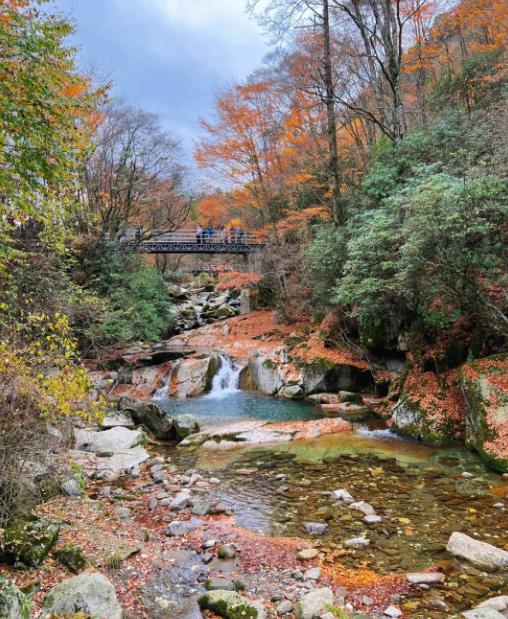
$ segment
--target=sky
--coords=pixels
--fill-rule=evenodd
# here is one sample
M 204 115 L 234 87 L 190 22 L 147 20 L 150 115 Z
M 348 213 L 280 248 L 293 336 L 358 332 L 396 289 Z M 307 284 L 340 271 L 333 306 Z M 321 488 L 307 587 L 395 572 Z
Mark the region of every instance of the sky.
M 54 0 L 52 5 L 75 22 L 76 30 L 72 43 L 78 46 L 80 63 L 86 68 L 92 67 L 102 80 L 112 80 L 113 93 L 127 102 L 159 115 L 164 126 L 170 130 L 181 140 L 187 158 L 191 164 L 193 142 L 202 134 L 198 120 L 200 116 L 210 118 L 216 93 L 233 81 L 244 78 L 259 65 L 270 50 L 269 45 L 260 28 L 245 12 L 245 0 Z

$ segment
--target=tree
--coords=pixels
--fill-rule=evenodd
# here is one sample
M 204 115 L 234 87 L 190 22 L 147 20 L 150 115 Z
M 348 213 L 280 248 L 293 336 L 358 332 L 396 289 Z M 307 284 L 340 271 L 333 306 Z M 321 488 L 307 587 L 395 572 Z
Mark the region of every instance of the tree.
M 329 0 L 273 0 L 264 8 L 262 13 L 255 13 L 259 5 L 259 0 L 250 0 L 247 5 L 252 13 L 257 15 L 259 21 L 279 38 L 283 37 L 286 33 L 296 27 L 301 28 L 308 28 L 318 32 L 321 45 L 319 78 L 322 86 L 321 91 L 321 99 L 326 111 L 326 134 L 329 152 L 328 170 L 331 187 L 333 220 L 340 225 L 344 224 L 346 218 L 341 193 L 341 181 L 339 169 L 339 160 L 337 136 L 337 126 L 335 108 L 336 101 L 332 59 L 332 37 L 331 33 Z
M 162 129 L 156 116 L 127 105 L 112 102 L 102 112 L 94 138 L 94 147 L 82 170 L 82 208 L 81 226 L 90 231 L 97 220 L 101 234 L 113 238 L 130 225 L 141 225 L 144 229 L 144 239 L 173 231 L 182 225 L 188 215 L 191 204 L 186 185 L 185 170 L 180 163 L 181 153 L 178 144 L 174 138 Z

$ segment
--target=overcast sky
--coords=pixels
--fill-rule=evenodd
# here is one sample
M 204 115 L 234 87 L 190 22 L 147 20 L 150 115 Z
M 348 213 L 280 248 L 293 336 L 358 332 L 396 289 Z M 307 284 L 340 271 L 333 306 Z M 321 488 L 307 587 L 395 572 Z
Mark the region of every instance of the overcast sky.
M 209 117 L 212 110 L 215 93 L 235 79 L 242 79 L 258 66 L 269 51 L 268 43 L 257 24 L 245 14 L 244 0 L 54 0 L 53 5 L 74 20 L 77 30 L 74 43 L 79 47 L 80 59 L 84 66 L 91 65 L 101 76 L 112 80 L 115 94 L 140 107 L 159 114 L 164 124 L 180 137 L 190 159 L 193 140 L 200 135 L 198 116 Z

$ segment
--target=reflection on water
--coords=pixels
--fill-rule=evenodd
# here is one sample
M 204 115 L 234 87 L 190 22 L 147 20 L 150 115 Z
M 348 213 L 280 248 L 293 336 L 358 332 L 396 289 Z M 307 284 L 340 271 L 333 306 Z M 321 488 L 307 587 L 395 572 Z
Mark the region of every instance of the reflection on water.
M 305 402 L 297 402 L 285 399 L 278 399 L 242 391 L 231 390 L 226 393 L 218 393 L 215 398 L 212 394 L 203 397 L 180 400 L 175 399 L 158 401 L 159 405 L 172 414 L 192 414 L 198 418 L 201 426 L 205 428 L 233 423 L 238 421 L 255 420 L 280 421 L 291 420 L 302 420 L 313 419 L 321 417 L 317 412 L 314 406 Z
M 273 535 L 308 538 L 302 526 L 306 521 L 327 522 L 328 534 L 318 539 L 331 564 L 339 564 L 351 568 L 365 567 L 382 574 L 422 570 L 438 565 L 448 573 L 445 584 L 415 591 L 401 604 L 408 617 L 440 619 L 475 605 L 485 598 L 508 593 L 506 575 L 484 573 L 467 564 L 456 561 L 444 550 L 450 533 L 458 530 L 508 550 L 508 511 L 494 506 L 504 499 L 491 489 L 502 485 L 499 475 L 489 471 L 475 455 L 463 449 L 438 449 L 400 439 L 384 428 L 371 424 L 357 427 L 356 431 L 265 447 L 207 450 L 202 448 L 192 453 L 177 449 L 174 454 L 175 462 L 181 466 L 213 471 L 223 482 L 215 491 L 223 503 L 234 507 L 237 524 L 258 532 Z M 188 412 L 209 417 L 207 424 L 238 419 L 281 419 L 310 418 L 314 416 L 313 407 L 242 393 L 226 397 L 218 403 L 205 399 L 179 403 Z M 382 517 L 382 523 L 372 526 L 363 523 L 362 514 L 331 502 L 330 492 L 344 487 L 358 500 L 368 501 Z M 367 548 L 351 549 L 344 547 L 345 540 L 364 535 L 371 541 Z M 449 610 L 436 609 L 436 596 L 445 603 Z M 473 476 L 461 476 L 466 471 Z

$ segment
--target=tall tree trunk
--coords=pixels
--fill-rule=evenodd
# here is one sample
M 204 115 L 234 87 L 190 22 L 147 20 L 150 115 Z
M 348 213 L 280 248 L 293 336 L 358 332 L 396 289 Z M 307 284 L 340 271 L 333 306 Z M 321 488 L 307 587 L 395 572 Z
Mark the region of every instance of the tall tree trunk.
M 332 59 L 330 33 L 330 23 L 329 0 L 323 0 L 323 41 L 324 45 L 323 62 L 325 86 L 326 90 L 325 98 L 325 102 L 327 118 L 327 138 L 329 146 L 329 171 L 332 188 L 332 213 L 334 222 L 338 225 L 343 225 L 345 222 L 345 215 L 342 204 L 341 196 L 339 166 L 337 135 L 337 128 L 335 110 L 335 96 L 333 80 Z

